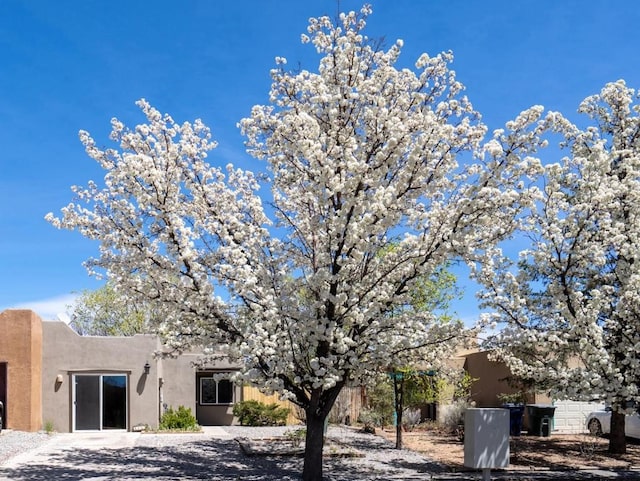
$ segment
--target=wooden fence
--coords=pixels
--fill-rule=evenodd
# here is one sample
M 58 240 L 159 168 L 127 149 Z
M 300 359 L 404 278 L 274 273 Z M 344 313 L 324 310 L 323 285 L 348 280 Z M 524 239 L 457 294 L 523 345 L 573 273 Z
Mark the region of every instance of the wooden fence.
M 349 387 L 343 389 L 339 396 L 329 417 L 330 423 L 343 424 L 353 424 L 357 422 L 361 410 L 363 406 L 364 397 L 362 388 L 358 387 L 353 388 Z M 299 407 L 287 400 L 280 400 L 277 395 L 266 395 L 260 392 L 257 388 L 250 386 L 243 386 L 243 401 L 253 400 L 267 404 L 273 403 L 291 410 L 287 419 L 287 425 L 293 425 L 304 424 L 304 414 Z
M 275 403 L 279 406 L 290 409 L 289 415 L 286 421 L 287 425 L 294 425 L 304 423 L 296 416 L 298 407 L 289 401 L 279 399 L 278 395 L 267 395 L 259 391 L 256 387 L 248 386 L 243 386 L 243 400 L 246 401 L 253 400 L 267 404 L 271 404 Z

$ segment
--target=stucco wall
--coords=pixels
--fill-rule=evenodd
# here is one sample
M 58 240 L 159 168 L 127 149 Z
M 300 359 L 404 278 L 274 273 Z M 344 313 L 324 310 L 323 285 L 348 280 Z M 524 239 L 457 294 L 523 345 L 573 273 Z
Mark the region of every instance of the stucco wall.
M 476 407 L 498 407 L 502 404 L 498 399 L 498 394 L 503 393 L 512 393 L 517 390 L 508 384 L 507 379 L 512 375 L 505 363 L 492 361 L 488 359 L 488 352 L 484 351 L 468 354 L 466 355 L 466 359 L 464 367 L 471 377 L 475 379 L 471 387 L 471 397 L 476 403 Z
M 205 377 L 209 377 L 218 372 L 228 372 L 231 368 L 226 368 L 219 371 L 211 370 L 198 372 L 196 379 L 195 390 L 196 408 L 196 416 L 200 425 L 229 425 L 236 424 L 237 420 L 233 414 L 233 404 L 205 405 L 200 405 L 200 378 Z M 234 392 L 233 396 L 234 402 L 238 402 L 242 401 L 243 389 L 240 385 L 233 385 Z
M 185 353 L 176 358 L 168 358 L 161 361 L 162 393 L 163 404 L 174 409 L 183 406 L 190 408 L 201 425 L 230 425 L 236 423 L 232 411 L 232 405 L 203 406 L 199 405 L 199 382 L 197 373 L 226 372 L 237 370 L 237 366 L 224 361 L 220 361 L 216 363 L 207 365 L 206 368 L 198 368 L 194 366 L 201 357 L 199 353 Z M 235 389 L 234 398 L 236 402 L 242 401 L 242 388 L 238 386 Z
M 157 340 L 155 336 L 147 335 L 138 335 L 131 337 L 113 337 L 79 336 L 63 322 L 43 322 L 43 364 L 42 379 L 43 401 L 42 417 L 44 422 L 52 422 L 55 430 L 65 432 L 73 431 L 72 408 L 72 375 L 78 374 L 122 373 L 128 375 L 128 429 L 140 423 L 154 427 L 158 425 L 159 401 L 158 366 L 152 355 L 157 348 Z M 144 373 L 144 365 L 148 362 L 151 367 L 148 375 Z
M 498 399 L 498 395 L 502 393 L 506 394 L 517 393 L 517 388 L 509 384 L 508 380 L 511 376 L 511 372 L 505 363 L 493 361 L 489 360 L 489 352 L 483 351 L 465 355 L 465 368 L 471 377 L 475 379 L 471 388 L 471 398 L 475 402 L 477 407 L 500 407 L 504 403 Z M 551 399 L 545 392 L 527 392 L 525 399 L 525 404 L 551 404 Z M 525 411 L 523 425 L 525 429 L 529 429 L 530 423 L 527 409 Z
M 164 406 L 171 407 L 176 409 L 180 406 L 190 408 L 195 415 L 195 370 L 193 363 L 198 357 L 188 354 L 184 354 L 176 358 L 167 358 L 160 360 L 159 375 L 162 379 L 162 402 Z
M 6 310 L 0 314 L 0 362 L 7 362 L 7 402 L 5 408 L 7 427 L 13 429 L 27 431 L 36 431 L 42 428 L 41 408 L 42 404 L 42 396 L 40 379 L 42 368 L 42 323 L 40 318 L 33 312 L 29 310 Z

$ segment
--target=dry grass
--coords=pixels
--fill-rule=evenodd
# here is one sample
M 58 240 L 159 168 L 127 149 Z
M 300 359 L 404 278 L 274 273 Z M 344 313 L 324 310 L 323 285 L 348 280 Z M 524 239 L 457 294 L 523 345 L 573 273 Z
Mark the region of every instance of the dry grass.
M 608 450 L 608 439 L 595 437 L 588 434 L 552 434 L 549 438 L 523 435 L 519 437 L 511 437 L 510 448 L 510 467 L 517 469 L 573 469 L 583 467 L 603 467 L 617 469 L 627 469 L 633 467 L 640 467 L 640 442 L 628 440 L 627 454 L 619 456 L 609 455 Z M 433 426 L 429 426 L 409 432 L 403 432 L 403 447 L 415 451 L 454 470 L 462 469 L 464 462 L 464 447 L 462 442 L 455 436 Z M 378 430 L 378 434 L 395 442 L 395 430 L 388 429 L 383 431 Z

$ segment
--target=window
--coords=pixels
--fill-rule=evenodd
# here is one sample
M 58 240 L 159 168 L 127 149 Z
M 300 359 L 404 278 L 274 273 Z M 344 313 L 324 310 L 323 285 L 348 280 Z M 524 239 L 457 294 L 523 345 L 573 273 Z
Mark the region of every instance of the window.
M 202 377 L 200 380 L 200 404 L 204 405 L 211 404 L 233 404 L 233 384 L 228 380 L 221 379 L 217 380 L 212 377 Z

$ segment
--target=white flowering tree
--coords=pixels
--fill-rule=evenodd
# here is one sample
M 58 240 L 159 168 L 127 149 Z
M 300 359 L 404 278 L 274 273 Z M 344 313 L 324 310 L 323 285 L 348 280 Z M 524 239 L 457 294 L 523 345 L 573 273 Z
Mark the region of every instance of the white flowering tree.
M 549 130 L 561 134 L 568 156 L 545 167 L 540 199 L 528 220 L 525 231 L 530 243 L 514 263 L 497 250 L 479 277 L 487 287 L 484 297 L 487 304 L 495 309 L 494 319 L 504 323 L 504 329 L 490 341 L 515 375 L 552 390 L 559 397 L 587 400 L 600 399 L 611 404 L 613 408 L 609 451 L 622 454 L 626 449 L 624 433 L 625 407 L 640 400 L 640 125 L 638 97 L 622 80 L 605 86 L 600 94 L 588 97 L 578 109 L 591 119 L 591 124 L 582 130 L 558 114 L 549 114 L 544 122 Z
M 178 351 L 201 345 L 242 364 L 241 379 L 289 398 L 306 411 L 307 433 L 303 480 L 322 480 L 323 423 L 344 385 L 356 385 L 392 362 L 403 366 L 419 355 L 425 364 L 438 362 L 459 330 L 457 323 L 439 322 L 432 313 L 404 311 L 416 283 L 453 257 L 468 258 L 509 234 L 519 213 L 520 179 L 534 165 L 514 154 L 519 145 L 526 144 L 528 119 L 519 119 L 508 154 L 494 141 L 481 146 L 485 131 L 449 65 L 453 55 L 420 56 L 413 70 L 395 68 L 402 44 L 400 40 L 387 50 L 376 47 L 363 33 L 369 6 L 358 13 L 342 14 L 336 24 L 326 17 L 312 19 L 302 42 L 311 42 L 321 57 L 318 71 L 286 72 L 284 59 L 278 57 L 268 106 L 256 106 L 240 124 L 251 154 L 267 163 L 270 209 L 263 208 L 256 176 L 206 158 L 215 145 L 202 122 L 178 124 L 143 101 L 138 102 L 148 122 L 131 130 L 114 118 L 111 137 L 118 147 L 103 150 L 86 131 L 80 134 L 88 154 L 107 170 L 103 187 L 91 182 L 86 188 L 74 187 L 78 200 L 64 208 L 61 218 L 47 217 L 55 226 L 75 230 L 100 242 L 100 256 L 87 263 L 93 272 L 104 272 L 123 293 L 150 301 L 163 320 L 156 327 L 168 346 Z

